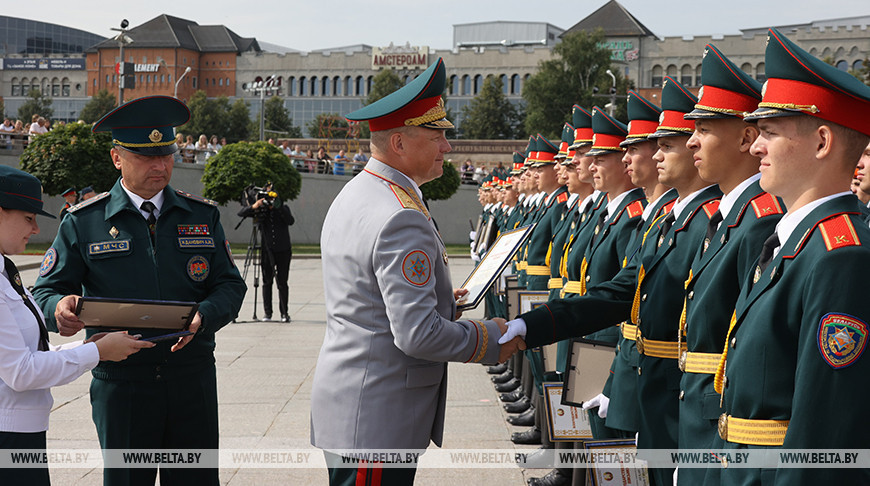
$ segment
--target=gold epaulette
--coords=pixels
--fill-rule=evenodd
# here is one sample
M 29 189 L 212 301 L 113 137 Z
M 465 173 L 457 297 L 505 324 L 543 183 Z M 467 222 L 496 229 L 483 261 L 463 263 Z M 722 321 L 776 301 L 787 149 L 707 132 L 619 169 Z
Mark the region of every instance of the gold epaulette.
M 409 209 L 413 209 L 422 213 L 428 218 L 429 216 L 428 211 L 419 199 L 419 198 L 413 196 L 401 186 L 390 182 L 390 188 L 403 208 Z
M 201 203 L 213 206 L 218 206 L 217 202 L 203 197 L 199 196 L 180 190 L 176 190 L 176 195 Z
M 110 192 L 103 192 L 87 200 L 85 200 L 67 209 L 67 213 L 72 213 L 95 203 L 110 196 Z

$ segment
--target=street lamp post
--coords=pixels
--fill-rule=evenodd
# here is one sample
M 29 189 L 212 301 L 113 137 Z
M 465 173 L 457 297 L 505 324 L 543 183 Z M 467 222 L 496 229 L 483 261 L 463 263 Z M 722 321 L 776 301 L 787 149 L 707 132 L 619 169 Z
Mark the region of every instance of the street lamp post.
M 175 84 L 174 91 L 174 97 L 177 98 L 177 94 L 178 86 L 181 81 L 192 69 L 190 66 L 186 67 L 186 68 L 181 76 L 179 76 Z
M 124 55 L 124 45 L 133 43 L 133 39 L 126 35 L 127 30 L 126 29 L 129 24 L 128 19 L 121 19 L 120 28 L 112 28 L 110 29 L 120 33 L 114 39 L 118 41 L 119 47 L 119 54 L 120 60 L 118 72 L 119 80 L 118 87 L 119 91 L 118 98 L 118 106 L 124 103 L 123 92 L 124 88 L 124 84 L 121 79 L 126 75 L 123 71 Z
M 243 89 L 248 92 L 254 94 L 259 94 L 260 100 L 259 141 L 264 141 L 264 123 L 265 115 L 264 111 L 265 101 L 265 96 L 267 91 L 271 92 L 272 90 L 279 89 L 275 86 L 273 86 L 278 80 L 277 75 L 272 75 L 262 81 L 258 81 L 250 84 L 243 85 Z
M 606 72 L 612 79 L 612 85 L 610 93 L 610 100 L 609 115 L 612 117 L 615 111 L 616 93 L 616 77 L 609 68 Z

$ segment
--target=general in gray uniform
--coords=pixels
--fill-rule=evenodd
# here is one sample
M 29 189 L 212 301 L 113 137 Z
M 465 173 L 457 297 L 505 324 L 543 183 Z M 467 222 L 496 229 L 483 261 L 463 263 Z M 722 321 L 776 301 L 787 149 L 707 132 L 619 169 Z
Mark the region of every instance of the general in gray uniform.
M 346 117 L 351 121 L 368 120 L 372 131 L 372 156 L 363 172 L 348 183 L 332 203 L 323 225 L 321 243 L 327 317 L 326 333 L 316 368 L 311 400 L 311 443 L 326 451 L 332 484 L 347 484 L 369 473 L 383 474 L 384 483 L 411 484 L 416 468 L 372 468 L 372 464 L 343 464 L 331 451 L 354 449 L 425 449 L 431 441 L 441 445 L 446 397 L 447 361 L 494 363 L 512 355 L 517 341 L 499 347 L 497 342 L 505 328 L 503 319 L 483 321 L 456 320 L 455 297 L 448 270 L 446 249 L 423 202 L 418 186 L 441 175 L 444 154 L 451 150 L 443 131 L 453 126 L 447 119 L 440 96 L 445 84 L 445 66 L 440 58 L 427 71 L 398 91 Z

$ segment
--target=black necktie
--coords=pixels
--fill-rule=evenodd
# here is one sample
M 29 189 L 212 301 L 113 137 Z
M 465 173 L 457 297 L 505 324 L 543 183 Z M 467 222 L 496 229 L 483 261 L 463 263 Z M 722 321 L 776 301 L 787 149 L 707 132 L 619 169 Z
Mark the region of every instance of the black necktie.
M 675 215 L 672 210 L 662 221 L 657 246 L 660 247 L 663 243 L 666 235 L 671 228 L 675 221 Z
M 717 210 L 712 216 L 709 220 L 704 245 L 705 252 L 707 247 L 716 233 L 718 229 L 719 224 L 723 221 L 723 217 L 720 211 Z
M 140 209 L 149 213 L 147 220 L 146 220 L 148 224 L 152 243 L 154 242 L 155 229 L 157 218 L 155 212 L 157 209 L 155 204 L 150 201 L 145 201 L 141 204 Z
M 759 267 L 759 273 L 763 273 L 764 271 L 769 265 L 773 259 L 775 249 L 779 247 L 780 245 L 779 239 L 777 233 L 774 233 L 765 240 L 759 259 L 758 269 Z
M 39 337 L 38 350 L 43 351 L 48 351 L 48 333 L 45 325 L 37 310 L 32 302 L 27 295 L 22 285 L 19 272 L 17 268 L 9 258 L 4 256 L 5 264 L 5 270 L 8 278 L 12 286 L 22 298 L 25 305 L 33 314 L 37 321 L 39 326 Z

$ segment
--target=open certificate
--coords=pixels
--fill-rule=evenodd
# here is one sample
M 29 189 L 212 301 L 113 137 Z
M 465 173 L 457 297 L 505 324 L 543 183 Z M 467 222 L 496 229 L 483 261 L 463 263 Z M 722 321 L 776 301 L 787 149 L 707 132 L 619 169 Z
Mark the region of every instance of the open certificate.
M 87 328 L 91 328 L 107 330 L 125 330 L 150 329 L 170 331 L 182 331 L 188 328 L 198 309 L 198 304 L 194 302 L 162 301 L 153 300 L 123 299 L 92 297 L 80 297 L 78 301 L 75 313 Z
M 521 246 L 530 236 L 535 224 L 532 224 L 501 234 L 460 288 L 468 290 L 468 293 L 458 305 L 458 309 L 463 310 L 475 308 L 479 305 L 488 289 L 492 286 L 509 264 L 511 260 Z

